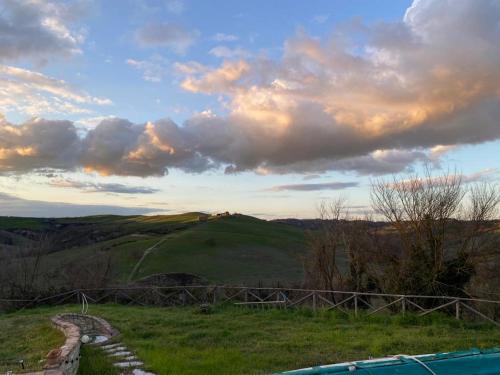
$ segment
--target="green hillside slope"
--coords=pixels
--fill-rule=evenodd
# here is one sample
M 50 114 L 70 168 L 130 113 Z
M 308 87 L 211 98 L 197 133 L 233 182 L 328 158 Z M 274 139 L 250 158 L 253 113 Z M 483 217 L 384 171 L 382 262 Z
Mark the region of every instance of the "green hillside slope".
M 263 282 L 267 284 L 279 282 L 299 282 L 302 278 L 302 265 L 301 258 L 304 254 L 305 245 L 303 232 L 287 225 L 269 222 L 246 216 L 233 216 L 214 219 L 172 235 L 146 258 L 138 272 L 137 276 L 142 277 L 152 273 L 167 272 L 186 272 L 199 275 L 216 282 L 233 283 L 250 283 Z
M 110 264 L 113 281 L 120 283 L 126 282 L 135 266 L 134 280 L 156 273 L 178 272 L 196 274 L 211 282 L 255 285 L 260 282 L 268 284 L 280 282 L 297 283 L 302 280 L 302 260 L 305 250 L 304 230 L 284 224 L 271 222 L 241 215 L 210 217 L 206 214 L 194 212 L 180 215 L 146 216 L 114 216 L 108 215 L 77 218 L 49 219 L 0 217 L 1 236 L 0 241 L 0 258 L 7 259 L 15 266 L 21 267 L 29 257 L 20 256 L 36 246 L 43 238 L 49 238 L 48 251 L 39 265 L 46 277 L 41 282 L 46 284 L 48 279 L 53 284 L 66 283 L 80 273 L 85 277 L 85 272 L 89 273 L 106 262 Z M 145 250 L 160 242 L 164 240 L 160 245 L 144 255 Z

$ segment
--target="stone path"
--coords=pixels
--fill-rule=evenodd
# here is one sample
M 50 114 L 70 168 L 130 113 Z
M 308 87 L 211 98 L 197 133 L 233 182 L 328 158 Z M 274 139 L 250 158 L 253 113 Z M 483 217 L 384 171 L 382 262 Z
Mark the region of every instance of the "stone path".
M 101 348 L 112 361 L 114 366 L 124 369 L 121 374 L 124 375 L 132 374 L 133 375 L 156 375 L 151 372 L 147 372 L 141 369 L 144 364 L 137 356 L 122 343 L 115 343 L 101 346 Z

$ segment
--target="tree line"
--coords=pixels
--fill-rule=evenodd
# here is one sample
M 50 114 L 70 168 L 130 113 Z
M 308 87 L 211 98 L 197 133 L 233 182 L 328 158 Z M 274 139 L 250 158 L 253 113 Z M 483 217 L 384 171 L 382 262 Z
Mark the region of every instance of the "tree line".
M 458 172 L 447 172 L 435 177 L 427 167 L 423 175 L 414 175 L 407 179 L 394 177 L 390 180 L 377 180 L 372 182 L 370 195 L 372 214 L 360 218 L 350 214 L 347 200 L 341 197 L 322 203 L 319 208 L 321 228 L 308 231 L 309 252 L 305 260 L 306 285 L 313 288 L 335 290 L 440 296 L 444 295 L 462 297 L 477 295 L 490 298 L 499 291 L 500 281 L 497 270 L 500 265 L 500 233 L 497 219 L 500 196 L 496 185 L 489 182 L 467 183 Z M 373 225 L 374 217 L 385 222 L 380 225 Z

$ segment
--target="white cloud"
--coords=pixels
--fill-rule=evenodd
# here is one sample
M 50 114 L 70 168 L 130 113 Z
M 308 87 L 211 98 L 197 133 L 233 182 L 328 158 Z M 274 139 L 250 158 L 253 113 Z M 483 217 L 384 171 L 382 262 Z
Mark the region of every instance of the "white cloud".
M 92 105 L 96 105 L 100 106 L 113 104 L 110 100 L 106 98 L 95 97 L 71 87 L 71 86 L 64 81 L 52 78 L 40 73 L 25 69 L 0 64 L 0 112 L 5 112 L 14 111 L 23 113 L 34 116 L 44 113 L 85 113 L 89 111 L 87 106 Z
M 74 169 L 77 164 L 82 148 L 81 141 L 73 124 L 68 121 L 49 121 L 41 119 L 33 119 L 20 126 L 14 126 L 0 117 L 0 172 L 24 172 L 42 168 L 49 168 L 69 170 Z
M 159 55 L 155 55 L 147 60 L 143 60 L 127 59 L 126 63 L 142 72 L 143 79 L 147 81 L 154 82 L 161 82 L 167 73 L 168 69 L 168 60 L 167 60 Z
M 305 181 L 321 178 L 322 176 L 319 174 L 305 174 L 302 179 Z
M 0 204 L 2 207 L 2 214 L 6 216 L 37 217 L 51 217 L 86 216 L 104 214 L 129 215 L 138 215 L 161 211 L 166 211 L 163 209 L 158 209 L 142 207 L 125 207 L 105 205 L 90 205 L 40 201 L 23 199 L 15 196 L 0 192 Z
M 328 21 L 330 17 L 330 15 L 328 14 L 317 14 L 319 15 L 315 15 L 312 19 L 313 22 L 318 24 L 322 24 Z
M 136 125 L 126 120 L 112 119 L 103 121 L 80 138 L 73 123 L 38 120 L 15 125 L 2 121 L 0 128 L 0 171 L 27 171 L 39 168 L 83 169 L 103 174 L 145 176 L 166 174 L 171 167 L 198 173 L 216 167 L 225 167 L 227 174 L 250 170 L 262 173 L 318 173 L 330 170 L 355 171 L 360 174 L 379 174 L 409 171 L 415 163 L 432 161 L 455 145 L 480 143 L 500 138 L 500 96 L 500 28 L 500 3 L 483 0 L 424 0 L 415 2 L 402 21 L 360 27 L 367 35 L 353 40 L 340 28 L 331 39 L 321 40 L 300 32 L 286 42 L 282 59 L 255 58 L 226 61 L 216 68 L 193 62 L 174 64 L 176 71 L 184 76 L 181 84 L 184 89 L 193 92 L 217 95 L 224 104 L 225 115 L 219 116 L 209 112 L 192 116 L 182 126 L 167 119 Z M 168 44 L 163 34 L 153 32 L 148 42 L 154 45 Z
M 444 155 L 452 151 L 457 149 L 459 147 L 456 145 L 436 145 L 430 149 L 430 158 L 433 159 L 437 160 L 441 158 Z
M 499 172 L 500 172 L 498 168 L 487 168 L 474 173 L 462 175 L 462 180 L 467 183 L 471 183 L 484 181 L 489 180 L 498 180 L 499 176 Z
M 185 54 L 187 51 L 194 43 L 199 36 L 199 31 L 195 30 L 191 31 L 186 30 L 179 25 L 163 22 L 165 23 L 154 23 L 144 26 L 136 31 L 136 39 L 139 44 L 146 47 L 157 47 L 168 48 L 178 54 Z
M 103 120 L 95 127 L 81 134 L 75 124 L 69 121 L 44 120 L 36 118 L 15 126 L 0 117 L 0 173 L 11 172 L 23 173 L 42 169 L 71 170 L 84 170 L 88 172 L 96 172 L 102 175 L 162 176 L 168 173 L 168 168 L 178 168 L 188 172 L 202 172 L 217 165 L 199 153 L 193 143 L 198 141 L 170 120 L 161 120 L 144 124 L 134 124 L 122 119 L 112 118 Z
M 340 28 L 331 39 L 322 40 L 308 36 L 302 31 L 286 42 L 281 60 L 259 58 L 240 60 L 237 65 L 225 62 L 219 67 L 188 73 L 180 86 L 189 91 L 225 96 L 226 108 L 230 113 L 227 117 L 209 121 L 192 120 L 187 122 L 204 136 L 201 148 L 211 140 L 219 146 L 209 146 L 211 156 L 229 165 L 228 172 L 265 168 L 269 170 L 292 171 L 298 168 L 320 170 L 326 166 L 333 169 L 352 169 L 369 173 L 368 165 L 388 171 L 404 169 L 407 164 L 430 157 L 423 150 L 441 145 L 473 144 L 500 138 L 498 119 L 500 112 L 500 52 L 498 20 L 500 16 L 500 3 L 486 0 L 462 0 L 448 1 L 426 0 L 415 2 L 402 21 L 360 27 L 367 34 L 362 38 L 353 38 Z M 216 138 L 225 140 L 220 145 Z M 359 40 L 368 41 L 359 46 Z
M 309 191 L 332 190 L 341 190 L 356 187 L 360 184 L 356 182 L 329 182 L 327 183 L 319 183 L 297 184 L 281 185 L 275 186 L 268 190 L 279 192 L 282 191 Z
M 165 5 L 167 10 L 172 13 L 178 15 L 184 12 L 186 7 L 184 1 L 180 0 L 166 0 L 166 1 Z
M 44 0 L 1 0 L 0 5 L 0 60 L 15 60 L 27 58 L 32 59 L 39 63 L 47 60 L 56 56 L 68 57 L 81 53 L 81 45 L 84 40 L 85 34 L 82 30 L 75 27 L 76 15 L 82 14 L 82 10 L 87 4 L 83 1 L 77 1 L 70 3 L 66 3 Z
M 242 78 L 249 72 L 250 68 L 249 64 L 242 60 L 231 62 L 227 61 L 219 68 L 210 70 L 202 66 L 198 66 L 192 69 L 193 73 L 202 72 L 203 74 L 199 77 L 192 75 L 184 80 L 181 85 L 185 90 L 193 92 L 210 93 L 230 91 L 232 87 L 236 86 L 238 81 Z M 178 70 L 188 70 L 186 66 L 181 64 L 176 66 Z
M 112 120 L 117 118 L 116 116 L 110 115 L 108 116 L 100 116 L 88 117 L 80 118 L 79 120 L 75 121 L 75 126 L 85 128 L 94 128 L 99 125 L 102 121 L 107 120 Z
M 233 42 L 239 40 L 239 37 L 235 35 L 231 34 L 219 33 L 214 34 L 211 39 L 217 42 Z
M 32 120 L 17 126 L 9 123 L 3 119 L 0 123 L 0 172 L 25 172 L 47 168 L 67 170 L 84 170 L 105 175 L 161 176 L 167 173 L 169 168 L 177 168 L 190 172 L 202 172 L 221 165 L 229 165 L 225 172 L 233 173 L 246 169 L 245 165 L 258 162 L 261 155 L 271 150 L 278 151 L 280 156 L 289 157 L 272 139 L 267 140 L 258 133 L 236 134 L 224 121 L 209 111 L 197 115 L 182 127 L 169 120 L 161 120 L 144 124 L 133 124 L 128 121 L 114 117 L 88 119 L 90 125 L 85 133 L 79 134 L 77 125 L 67 121 Z M 368 155 L 334 160 L 328 158 L 282 164 L 260 163 L 255 169 L 258 173 L 268 174 L 325 172 L 329 170 L 356 171 L 361 174 L 381 174 L 401 172 L 417 160 L 428 161 L 428 154 L 420 150 L 378 150 Z
M 202 64 L 194 61 L 190 61 L 185 63 L 181 63 L 177 62 L 173 64 L 175 71 L 181 74 L 186 75 L 193 75 L 208 72 L 210 69 Z
M 468 174 L 452 172 L 448 175 L 444 176 L 430 176 L 422 178 L 417 176 L 412 179 L 406 179 L 395 183 L 391 182 L 386 185 L 396 188 L 400 187 L 411 186 L 416 183 L 419 185 L 435 184 L 440 185 L 442 184 L 447 185 L 451 181 L 459 181 L 466 184 L 471 183 L 479 183 L 498 179 L 499 175 L 499 168 L 489 168 Z
M 50 181 L 49 185 L 53 187 L 78 189 L 87 192 L 101 192 L 121 194 L 152 194 L 158 192 L 158 189 L 142 186 L 133 186 L 116 183 L 108 183 L 96 182 L 80 181 L 64 178 L 58 178 Z
M 228 48 L 230 47 L 220 45 L 213 48 L 209 51 L 210 54 L 217 57 L 221 58 L 230 59 L 249 58 L 252 54 L 247 50 L 240 47 L 232 48 Z

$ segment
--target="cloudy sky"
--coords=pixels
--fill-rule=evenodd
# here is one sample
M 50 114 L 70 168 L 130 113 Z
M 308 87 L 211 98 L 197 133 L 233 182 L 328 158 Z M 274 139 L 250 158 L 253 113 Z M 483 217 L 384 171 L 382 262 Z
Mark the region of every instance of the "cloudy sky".
M 470 181 L 485 179 L 498 181 L 500 173 L 500 0 L 420 0 L 412 1 L 263 0 L 241 1 L 223 0 L 85 0 L 63 1 L 35 0 L 0 0 L 0 215 L 53 216 L 99 213 L 171 213 L 189 211 L 236 211 L 263 217 L 314 217 L 319 201 L 341 194 L 361 211 L 369 204 L 369 184 L 374 178 L 418 172 L 424 164 L 443 169 L 456 168 Z

